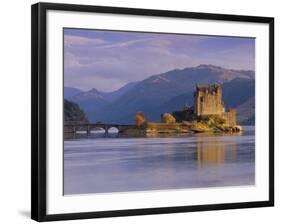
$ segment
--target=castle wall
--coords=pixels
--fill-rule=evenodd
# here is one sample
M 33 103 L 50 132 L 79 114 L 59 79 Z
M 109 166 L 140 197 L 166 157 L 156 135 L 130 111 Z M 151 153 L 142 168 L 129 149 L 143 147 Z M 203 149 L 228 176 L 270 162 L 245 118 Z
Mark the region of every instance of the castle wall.
M 231 109 L 228 111 L 223 113 L 222 116 L 226 121 L 226 124 L 230 126 L 235 126 L 237 124 L 236 115 L 236 111 L 235 109 Z

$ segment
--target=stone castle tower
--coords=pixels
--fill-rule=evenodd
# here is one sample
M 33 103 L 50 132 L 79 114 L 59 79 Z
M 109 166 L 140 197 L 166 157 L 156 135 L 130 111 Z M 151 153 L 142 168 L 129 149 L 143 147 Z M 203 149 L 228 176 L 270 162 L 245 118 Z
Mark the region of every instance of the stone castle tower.
M 225 119 L 227 124 L 232 125 L 236 125 L 236 110 L 232 109 L 225 111 L 224 103 L 222 100 L 222 88 L 220 84 L 215 84 L 211 85 L 205 84 L 197 84 L 196 86 L 196 90 L 194 94 L 194 115 L 198 116 L 211 115 L 217 115 L 221 116 Z
M 221 85 L 217 84 L 211 85 L 201 84 L 197 84 L 196 87 L 196 91 L 194 94 L 194 112 L 197 116 L 206 115 L 223 115 L 221 114 L 225 112 L 224 102 L 223 104 L 222 97 L 222 90 Z

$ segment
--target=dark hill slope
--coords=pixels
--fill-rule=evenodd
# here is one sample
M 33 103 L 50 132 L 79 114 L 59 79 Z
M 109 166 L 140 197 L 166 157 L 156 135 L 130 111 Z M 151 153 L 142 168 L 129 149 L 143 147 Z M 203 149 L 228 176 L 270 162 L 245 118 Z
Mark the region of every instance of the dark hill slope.
M 81 110 L 78 104 L 72 102 L 65 99 L 64 100 L 64 120 L 67 121 L 80 121 L 87 122 L 87 117 L 83 110 Z

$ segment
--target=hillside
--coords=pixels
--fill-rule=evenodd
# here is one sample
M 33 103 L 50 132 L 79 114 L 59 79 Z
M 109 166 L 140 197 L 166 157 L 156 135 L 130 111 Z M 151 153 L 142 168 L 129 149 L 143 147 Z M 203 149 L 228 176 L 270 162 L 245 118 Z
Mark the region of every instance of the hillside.
M 100 92 L 101 94 L 107 102 L 112 102 L 119 98 L 120 97 L 128 91 L 134 87 L 139 83 L 137 82 L 131 82 L 127 84 L 115 91 L 111 92 Z
M 64 120 L 67 121 L 82 121 L 87 122 L 88 120 L 86 115 L 83 110 L 80 109 L 79 105 L 70 101 L 64 99 Z
M 254 96 L 250 98 L 242 104 L 237 107 L 237 112 L 239 116 L 238 117 L 238 123 L 242 125 L 254 125 L 255 123 L 255 98 Z
M 247 101 L 247 100 L 255 95 L 255 80 L 251 79 L 251 80 L 237 78 L 229 82 L 227 82 L 222 85 L 223 91 L 223 98 L 225 105 L 226 108 L 235 108 Z

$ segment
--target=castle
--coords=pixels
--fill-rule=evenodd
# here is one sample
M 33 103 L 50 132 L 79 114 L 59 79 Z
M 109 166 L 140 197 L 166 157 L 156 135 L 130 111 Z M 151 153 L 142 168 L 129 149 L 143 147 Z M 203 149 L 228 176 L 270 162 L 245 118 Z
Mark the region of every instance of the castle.
M 152 122 L 146 121 L 144 114 L 142 112 L 138 112 L 135 117 L 136 125 L 123 131 L 123 133 L 136 135 L 141 134 L 149 135 L 162 134 L 187 133 L 209 133 L 214 132 L 239 133 L 243 131 L 242 127 L 236 125 L 236 110 L 230 109 L 226 111 L 222 97 L 222 88 L 220 84 L 215 84 L 211 85 L 207 84 L 197 84 L 194 94 L 194 105 L 191 107 L 186 107 L 179 111 L 175 111 L 171 113 L 164 112 L 161 116 L 161 122 Z
M 171 114 L 175 117 L 177 121 L 188 120 L 192 120 L 196 117 L 200 117 L 212 115 L 217 115 L 221 117 L 225 120 L 225 124 L 231 126 L 236 126 L 236 110 L 234 109 L 225 110 L 224 103 L 222 99 L 222 88 L 220 84 L 215 84 L 211 85 L 207 84 L 196 84 L 196 90 L 194 93 L 194 106 L 185 109 L 180 111 L 175 111 Z
M 225 111 L 224 102 L 223 104 L 222 97 L 222 89 L 220 85 L 218 84 L 211 85 L 201 84 L 197 84 L 196 87 L 196 91 L 194 94 L 194 112 L 196 116 L 207 115 L 222 115 Z

